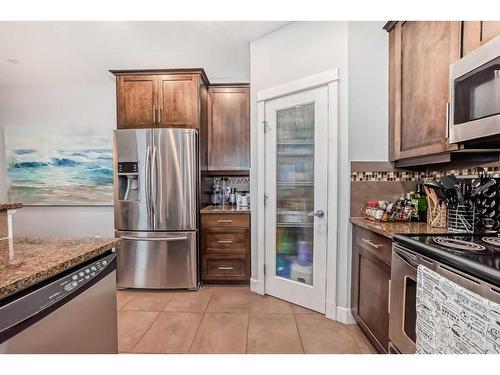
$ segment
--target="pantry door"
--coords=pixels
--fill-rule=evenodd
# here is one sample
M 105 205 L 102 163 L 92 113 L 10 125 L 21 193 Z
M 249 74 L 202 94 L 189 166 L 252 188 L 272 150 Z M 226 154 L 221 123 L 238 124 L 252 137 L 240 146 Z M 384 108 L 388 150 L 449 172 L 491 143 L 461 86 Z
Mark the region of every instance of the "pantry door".
M 327 206 L 328 112 L 328 87 L 324 86 L 265 102 L 266 146 L 265 162 L 266 166 L 265 237 L 265 293 L 322 313 L 325 311 L 327 222 L 328 218 Z

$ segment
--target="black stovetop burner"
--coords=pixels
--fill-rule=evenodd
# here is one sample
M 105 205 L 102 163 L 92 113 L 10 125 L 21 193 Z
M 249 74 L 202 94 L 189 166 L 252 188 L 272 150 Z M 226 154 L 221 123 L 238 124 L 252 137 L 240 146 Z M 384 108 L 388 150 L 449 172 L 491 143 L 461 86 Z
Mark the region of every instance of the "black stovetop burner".
M 496 233 L 478 233 L 474 234 L 456 233 L 448 233 L 445 234 L 396 235 L 394 238 L 395 242 L 400 242 L 406 245 L 410 249 L 425 256 L 459 267 L 462 271 L 475 273 L 478 276 L 488 274 L 489 280 L 492 281 L 494 275 L 495 282 L 500 284 L 500 234 Z

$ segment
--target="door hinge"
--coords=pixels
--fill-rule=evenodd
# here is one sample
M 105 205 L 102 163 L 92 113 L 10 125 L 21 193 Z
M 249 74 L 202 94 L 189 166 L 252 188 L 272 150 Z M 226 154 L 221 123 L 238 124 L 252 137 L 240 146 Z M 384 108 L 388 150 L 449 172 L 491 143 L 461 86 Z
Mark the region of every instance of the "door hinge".
M 271 131 L 271 127 L 268 122 L 264 120 L 265 121 L 262 121 L 264 128 L 264 133 L 266 134 L 270 132 Z
M 266 273 L 266 266 L 264 263 L 263 268 L 263 272 L 265 276 Z
M 267 204 L 268 196 L 267 194 L 264 194 L 264 206 L 268 205 Z

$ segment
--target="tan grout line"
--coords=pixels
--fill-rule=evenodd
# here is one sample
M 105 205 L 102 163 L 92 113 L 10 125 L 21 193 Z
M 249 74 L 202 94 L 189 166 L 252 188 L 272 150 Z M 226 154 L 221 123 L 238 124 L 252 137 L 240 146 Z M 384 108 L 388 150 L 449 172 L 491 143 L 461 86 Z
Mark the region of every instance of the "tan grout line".
M 146 330 L 142 336 L 141 334 L 141 336 L 132 349 L 132 351 L 130 352 L 135 353 L 135 349 L 144 337 L 154 324 L 159 318 L 161 314 L 161 312 L 157 312 L 158 314 L 157 316 L 152 322 Z
M 213 295 L 213 293 L 210 293 L 210 296 L 207 303 L 205 308 L 202 312 L 202 316 L 201 317 L 200 322 L 196 330 L 195 334 L 187 352 L 188 353 L 190 353 L 193 345 L 199 332 L 201 326 L 204 319 L 209 305 L 212 299 Z
M 303 353 L 303 354 L 307 354 L 306 353 L 303 343 L 302 339 L 296 318 L 295 314 L 292 313 L 293 318 L 295 323 L 301 345 Z M 293 312 L 293 309 L 292 310 Z

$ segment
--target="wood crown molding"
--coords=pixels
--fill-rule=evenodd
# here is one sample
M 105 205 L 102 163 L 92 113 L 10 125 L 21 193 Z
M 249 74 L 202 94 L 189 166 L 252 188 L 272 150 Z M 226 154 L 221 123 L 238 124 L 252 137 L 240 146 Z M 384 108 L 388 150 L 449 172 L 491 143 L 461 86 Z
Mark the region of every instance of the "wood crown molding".
M 153 74 L 151 75 L 158 74 L 199 74 L 206 85 L 210 85 L 209 79 L 205 72 L 203 68 L 180 68 L 176 69 L 140 69 L 118 70 L 109 70 L 109 72 L 116 76 L 134 75 Z

